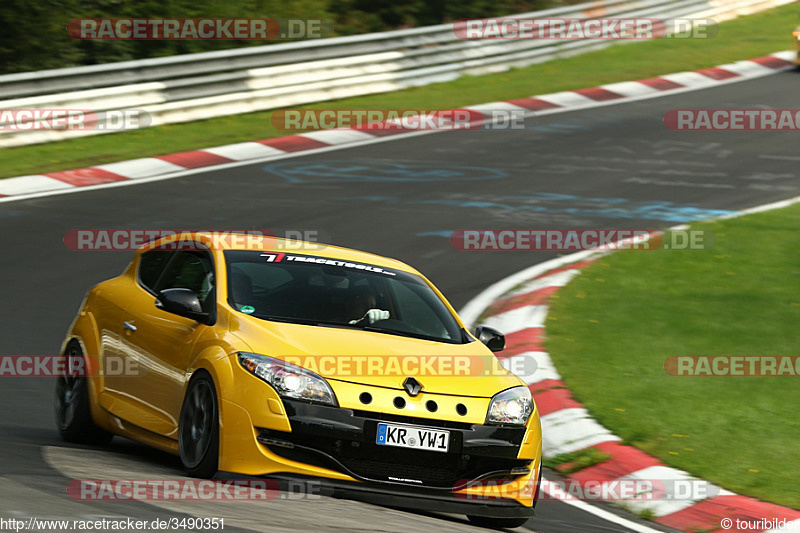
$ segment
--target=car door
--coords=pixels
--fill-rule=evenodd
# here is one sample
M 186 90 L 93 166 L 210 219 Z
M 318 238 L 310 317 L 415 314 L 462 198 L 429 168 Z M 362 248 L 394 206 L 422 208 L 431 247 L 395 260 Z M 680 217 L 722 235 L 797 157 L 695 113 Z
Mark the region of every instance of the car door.
M 141 383 L 141 368 L 137 365 L 138 358 L 131 358 L 127 345 L 132 334 L 136 327 L 130 319 L 129 303 L 144 286 L 154 286 L 165 266 L 172 256 L 172 252 L 160 251 L 150 251 L 134 259 L 135 271 L 133 277 L 124 275 L 102 285 L 96 292 L 96 298 L 94 302 L 95 316 L 99 333 L 101 353 L 101 367 L 103 386 L 99 399 L 101 406 L 113 414 L 125 420 L 131 420 L 139 408 L 130 396 L 130 391 L 135 389 L 137 384 Z
M 124 359 L 121 349 L 126 332 L 124 324 L 125 318 L 125 304 L 131 291 L 130 282 L 124 275 L 104 283 L 92 291 L 91 312 L 97 328 L 100 352 L 96 354 L 90 353 L 91 356 L 98 356 L 100 379 L 99 400 L 102 406 L 110 410 L 111 402 L 120 395 L 116 388 L 116 380 L 121 377 L 121 370 Z
M 148 253 L 170 253 L 157 280 L 143 280 L 139 275 L 137 290 L 133 291 L 125 309 L 127 327 L 121 349 L 125 357 L 134 362 L 139 375 L 132 378 L 119 378 L 117 387 L 132 407 L 123 418 L 140 427 L 176 439 L 185 382 L 188 378 L 187 369 L 191 361 L 196 340 L 208 326 L 201 324 L 194 320 L 169 313 L 156 307 L 155 303 L 157 292 L 170 288 L 187 288 L 195 292 L 204 308 L 210 310 L 215 307 L 214 270 L 213 258 L 209 252 L 196 249 L 169 252 L 153 251 L 142 254 L 146 265 Z

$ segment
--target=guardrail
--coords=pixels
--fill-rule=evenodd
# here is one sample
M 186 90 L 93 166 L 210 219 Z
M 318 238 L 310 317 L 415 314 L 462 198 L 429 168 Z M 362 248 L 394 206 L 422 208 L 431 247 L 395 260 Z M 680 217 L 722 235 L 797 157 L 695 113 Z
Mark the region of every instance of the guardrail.
M 335 99 L 386 92 L 457 79 L 461 75 L 497 72 L 578 54 L 612 45 L 610 41 L 498 40 L 465 41 L 456 36 L 452 23 L 406 30 L 280 44 L 162 58 L 0 76 L 0 109 L 88 109 L 97 113 L 140 110 L 150 114 L 152 126 L 288 107 Z M 668 22 L 681 18 L 724 20 L 789 3 L 795 0 L 606 0 L 517 15 L 513 18 L 658 18 Z M 108 133 L 98 129 L 72 130 L 4 129 L 0 118 L 0 147 L 10 147 Z

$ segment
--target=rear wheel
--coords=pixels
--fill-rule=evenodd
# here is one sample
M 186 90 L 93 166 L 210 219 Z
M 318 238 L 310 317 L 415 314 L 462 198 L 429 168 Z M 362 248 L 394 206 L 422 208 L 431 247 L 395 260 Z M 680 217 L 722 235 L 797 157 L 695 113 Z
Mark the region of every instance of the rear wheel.
M 107 444 L 113 438 L 112 434 L 96 426 L 91 417 L 90 398 L 87 378 L 84 374 L 87 367 L 80 345 L 77 341 L 70 341 L 64 354 L 65 358 L 64 375 L 57 378 L 55 393 L 55 410 L 57 425 L 62 439 L 68 442 L 88 444 Z
M 201 372 L 191 379 L 181 411 L 179 426 L 179 446 L 180 456 L 185 468 L 190 475 L 201 478 L 212 478 L 218 470 L 219 438 L 219 419 L 216 392 L 212 378 L 206 372 Z
M 500 518 L 468 515 L 467 517 L 470 522 L 477 526 L 492 529 L 508 529 L 520 527 L 526 523 L 529 519 L 528 517 L 514 518 Z

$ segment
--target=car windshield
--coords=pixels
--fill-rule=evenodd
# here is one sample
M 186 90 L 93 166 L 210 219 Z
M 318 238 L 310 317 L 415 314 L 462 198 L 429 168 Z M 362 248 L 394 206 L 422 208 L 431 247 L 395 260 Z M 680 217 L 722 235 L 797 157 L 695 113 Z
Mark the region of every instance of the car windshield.
M 408 336 L 450 343 L 463 343 L 469 340 L 448 308 L 424 280 L 417 275 L 367 264 L 298 254 L 252 251 L 226 251 L 229 304 L 238 311 L 261 319 L 318 326 L 356 328 L 395 335 Z

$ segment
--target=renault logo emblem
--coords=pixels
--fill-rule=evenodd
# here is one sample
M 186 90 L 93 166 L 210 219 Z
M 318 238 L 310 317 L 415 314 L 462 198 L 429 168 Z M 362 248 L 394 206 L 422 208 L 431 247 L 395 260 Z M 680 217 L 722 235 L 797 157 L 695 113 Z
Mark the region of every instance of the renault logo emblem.
M 412 377 L 407 377 L 403 383 L 403 386 L 408 395 L 414 397 L 418 395 L 423 388 L 422 384 Z

